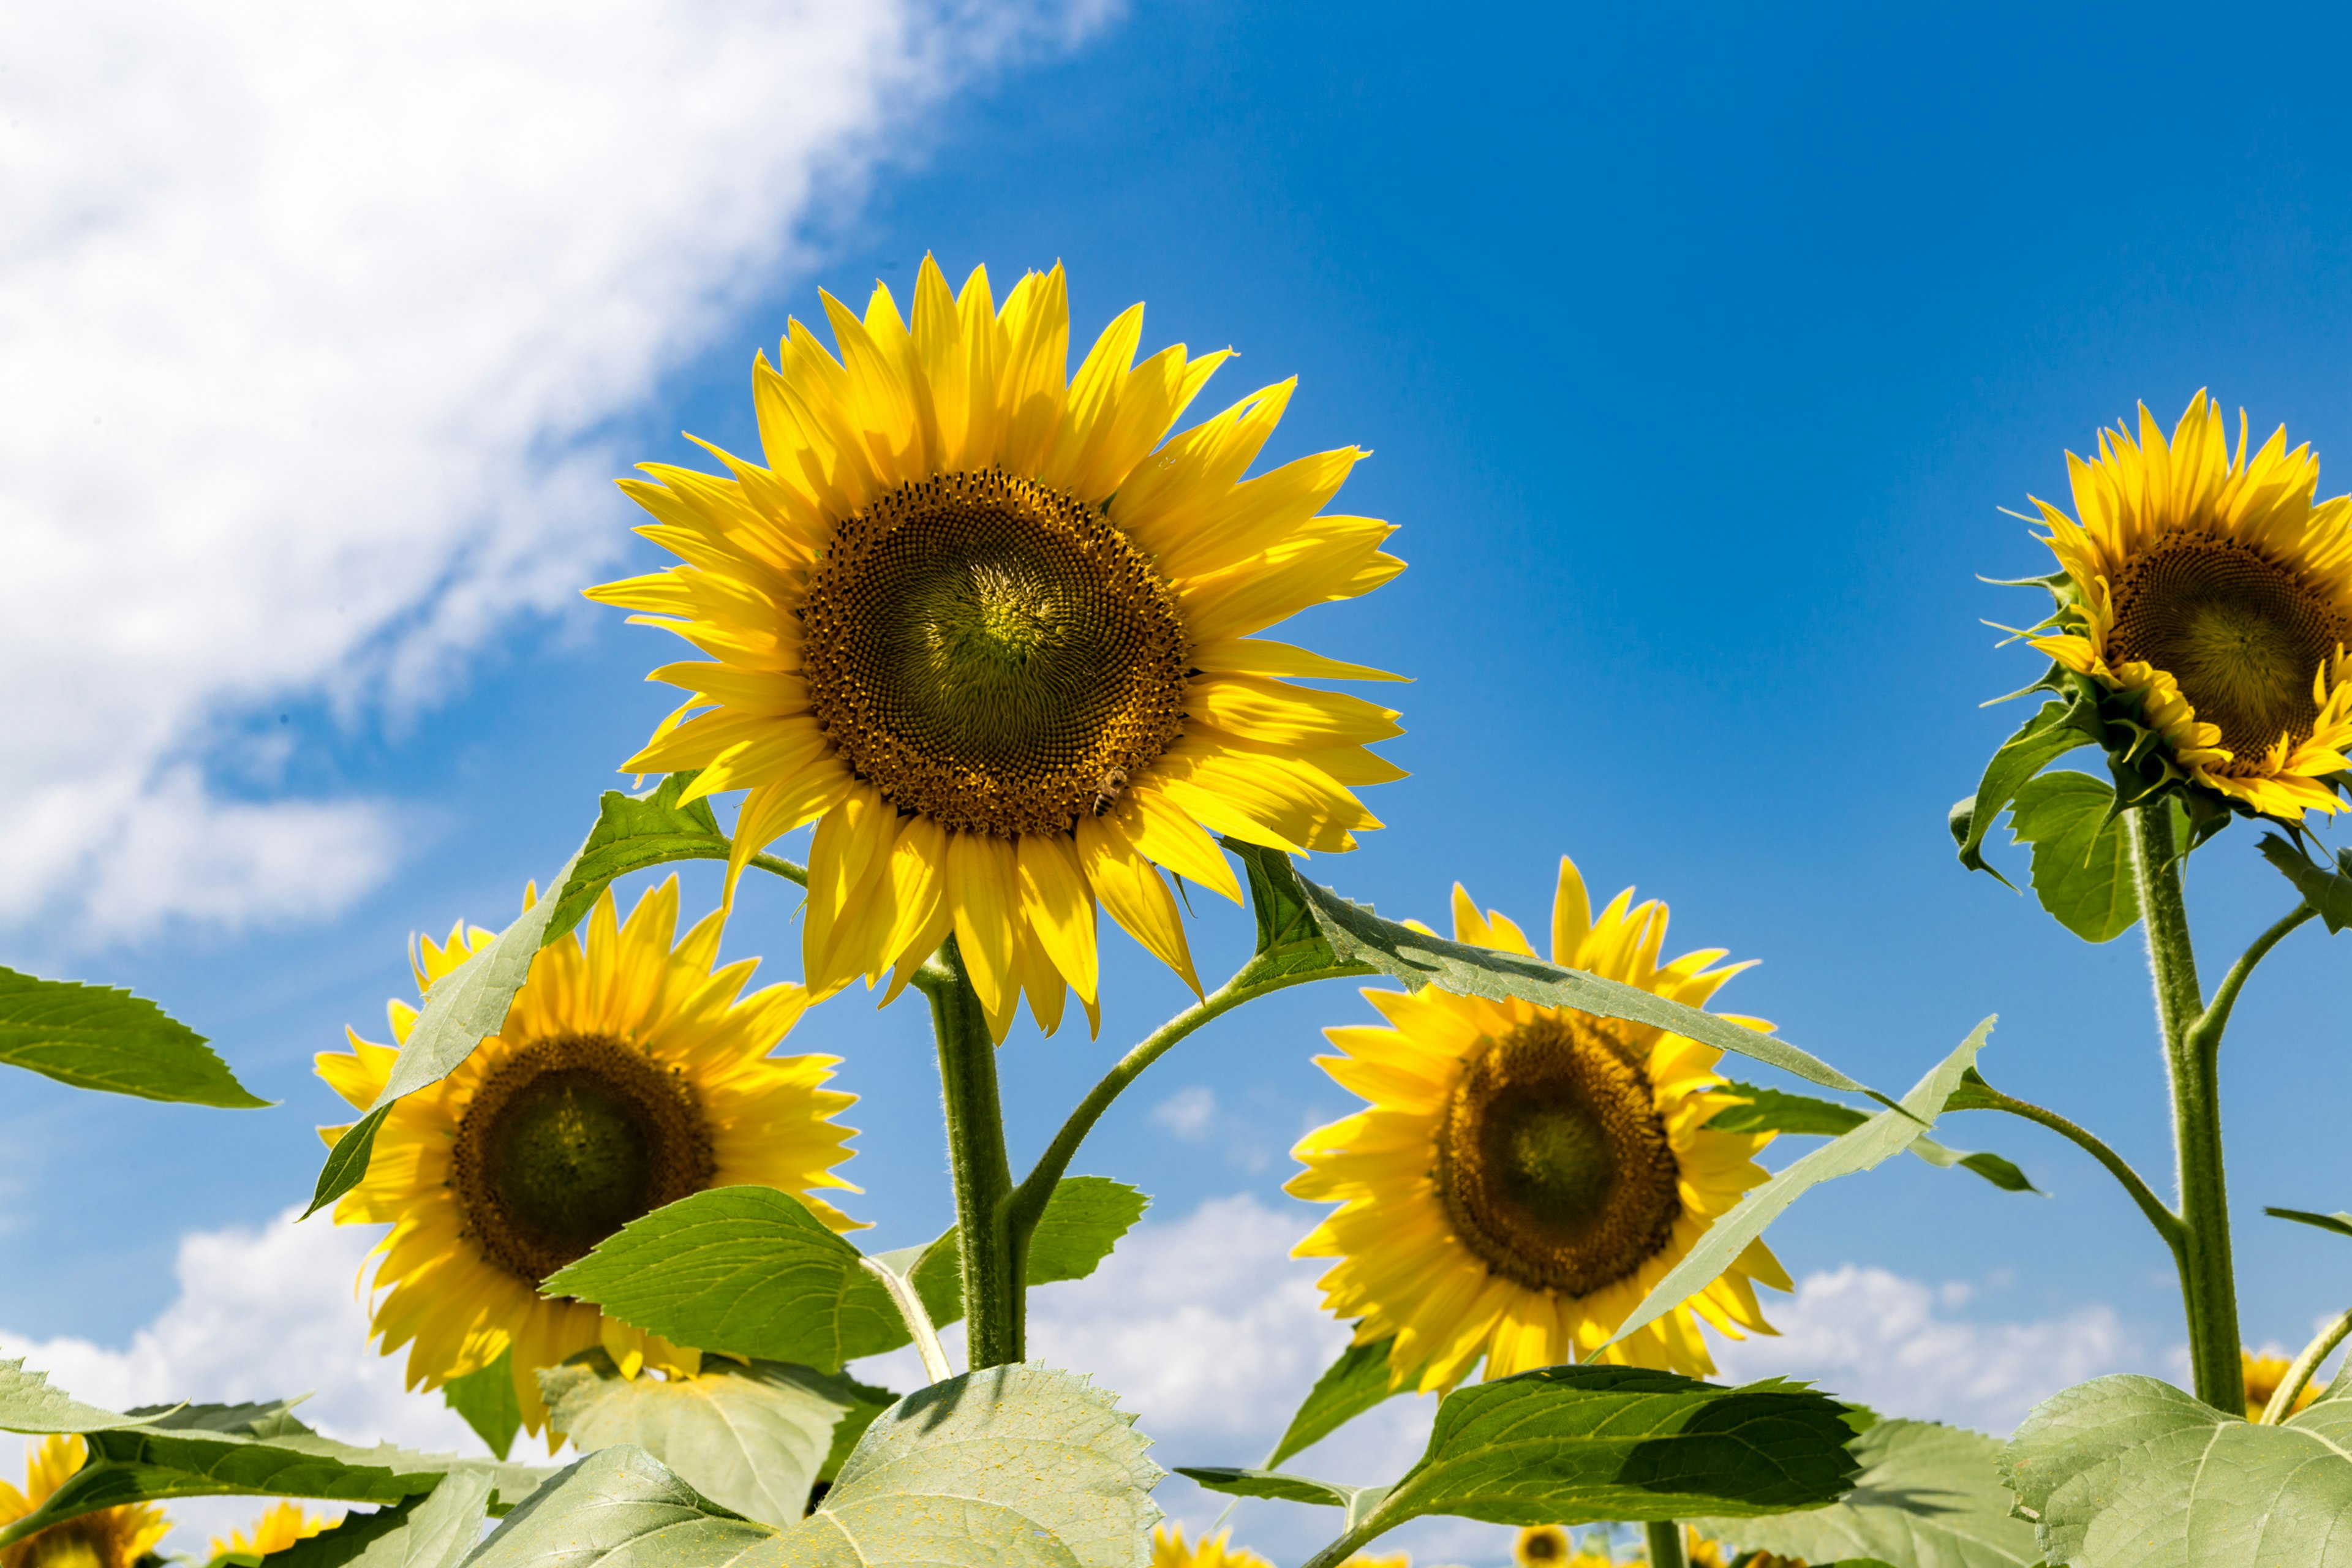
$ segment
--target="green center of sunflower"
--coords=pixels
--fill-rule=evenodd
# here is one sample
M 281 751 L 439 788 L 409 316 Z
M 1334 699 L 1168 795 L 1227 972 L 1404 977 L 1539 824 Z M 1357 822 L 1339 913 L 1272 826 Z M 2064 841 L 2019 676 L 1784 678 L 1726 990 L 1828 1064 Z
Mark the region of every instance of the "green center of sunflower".
M 2239 544 L 2197 537 L 2159 548 L 2129 565 L 2115 587 L 2116 621 L 2108 641 L 2109 661 L 2140 660 L 2174 676 L 2199 719 L 2220 726 L 2222 744 L 2242 763 L 2255 763 L 2284 736 L 2307 740 L 2317 714 L 2314 678 L 2352 627 L 2298 576 Z
M 564 1037 L 529 1044 L 493 1068 L 469 1100 L 453 1148 L 452 1182 L 468 1234 L 495 1262 L 533 1285 L 582 1256 L 629 1221 L 708 1186 L 715 1172 L 709 1130 L 684 1079 L 625 1043 L 600 1037 Z
M 1029 479 L 990 470 L 943 475 L 898 488 L 842 522 L 802 605 L 804 668 L 813 710 L 853 768 L 898 805 L 956 830 L 1011 835 L 1070 830 L 1076 816 L 1160 754 L 1181 731 L 1189 654 L 1172 590 L 1100 510 Z
M 1681 1210 L 1677 1164 L 1645 1070 L 1636 1055 L 1583 1014 L 1566 1013 L 1530 1023 L 1484 1045 L 1466 1063 L 1437 1130 L 1435 1177 L 1438 1192 L 1461 1240 L 1497 1272 L 1528 1288 L 1581 1297 L 1624 1278 L 1665 1247 Z

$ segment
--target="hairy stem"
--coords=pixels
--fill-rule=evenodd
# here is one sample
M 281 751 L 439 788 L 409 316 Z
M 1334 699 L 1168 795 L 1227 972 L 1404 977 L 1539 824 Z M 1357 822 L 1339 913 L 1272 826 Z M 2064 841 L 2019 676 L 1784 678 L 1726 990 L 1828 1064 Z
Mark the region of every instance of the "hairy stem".
M 1646 1524 L 1649 1568 L 1687 1568 L 1682 1525 L 1673 1521 L 1655 1521 Z
M 2263 1424 L 2276 1425 L 2285 1420 L 2294 1409 L 2295 1402 L 2326 1356 L 2352 1332 L 2352 1310 L 2347 1310 L 2331 1322 L 2299 1355 L 2258 1419 Z
M 2183 1256 L 2184 1234 L 2180 1220 L 2161 1200 L 2142 1176 L 2098 1137 L 2062 1115 L 2008 1095 L 1979 1082 L 1974 1085 L 1975 1092 L 1990 1095 L 1998 1102 L 1995 1108 L 2052 1130 L 2081 1147 L 2101 1163 L 2126 1191 L 2179 1263 Z
M 922 988 L 930 1001 L 938 1051 L 962 1261 L 969 1365 L 974 1371 L 1024 1360 L 1024 1237 L 1016 1237 L 1006 1220 L 1012 1185 L 1004 1137 L 993 1041 L 982 1008 L 966 973 L 955 940 L 950 936 L 924 969 Z
M 2179 1258 L 2195 1393 L 2210 1406 L 2235 1414 L 2244 1411 L 2244 1386 L 2226 1194 L 2218 1079 L 2219 1031 L 2200 1028 L 2208 1015 L 2196 971 L 2169 801 L 2160 800 L 2128 813 L 2136 879 L 2171 1091 L 2179 1189 L 2179 1216 L 2184 1234 Z
M 1024 1247 L 1062 1175 L 1094 1125 L 1125 1089 L 1154 1062 L 1198 1028 L 1249 1001 L 1290 986 L 1326 979 L 1375 973 L 1363 963 L 1347 963 L 1300 972 L 1279 973 L 1262 954 L 1252 959 L 1214 992 L 1171 1019 L 1123 1056 L 1076 1106 L 1012 1196 L 1009 1206 L 1010 1226 Z
M 2233 965 L 2191 1029 L 2191 1037 L 2197 1044 L 2217 1049 L 2232 1010 L 2242 992 L 2258 964 L 2284 939 L 2317 914 L 2308 903 L 2302 904 L 2257 937 Z

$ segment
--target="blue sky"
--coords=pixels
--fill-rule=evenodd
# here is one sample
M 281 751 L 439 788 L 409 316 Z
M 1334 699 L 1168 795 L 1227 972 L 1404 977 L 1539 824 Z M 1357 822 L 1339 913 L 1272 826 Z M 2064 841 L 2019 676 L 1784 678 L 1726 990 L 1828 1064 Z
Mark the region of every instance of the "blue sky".
M 1223 398 L 1295 373 L 1301 387 L 1266 461 L 1352 442 L 1372 448 L 1340 504 L 1393 521 L 1410 572 L 1367 600 L 1311 614 L 1283 635 L 1417 678 L 1389 691 L 1409 733 L 1385 749 L 1414 776 L 1370 798 L 1389 827 L 1309 872 L 1391 913 L 1439 918 L 1454 879 L 1524 921 L 1540 921 L 1558 855 L 1673 904 L 1672 949 L 1717 945 L 1765 962 L 1724 995 L 1862 1079 L 1899 1090 L 1989 1012 L 2001 1016 L 1982 1064 L 1993 1081 L 2092 1124 L 2153 1176 L 2169 1170 L 2161 1087 L 2137 938 L 2085 949 L 2024 900 L 1956 865 L 1942 820 L 2019 712 L 1978 706 L 2039 672 L 1981 622 L 2034 616 L 2029 600 L 1976 580 L 2044 571 L 2047 558 L 2001 507 L 2064 495 L 2063 456 L 2146 398 L 2168 422 L 2199 386 L 2320 452 L 2323 494 L 2351 485 L 2352 140 L 2306 68 L 2346 44 L 2342 20 L 2315 9 L 2271 30 L 2221 26 L 2210 11 L 2029 7 L 1348 8 L 1145 1 L 1066 47 L 1036 47 L 877 128 L 872 175 L 779 212 L 792 243 L 714 275 L 646 372 L 572 438 L 581 449 L 697 462 L 679 428 L 754 452 L 748 365 L 825 286 L 856 302 L 877 276 L 904 293 L 927 249 L 954 276 L 1066 264 L 1076 338 L 1144 299 L 1147 343 L 1238 348 Z M 0 1321 L 24 1335 L 121 1340 L 163 1306 L 182 1233 L 263 1221 L 310 1188 L 334 1104 L 308 1069 L 348 1022 L 378 1037 L 410 931 L 509 918 L 524 880 L 559 865 L 666 701 L 639 679 L 676 645 L 594 607 L 520 607 L 439 659 L 419 701 L 320 670 L 221 696 L 187 745 L 217 799 L 389 802 L 397 853 L 331 910 L 237 929 L 176 913 L 127 941 L 77 939 L 69 917 L 14 932 L 9 961 L 138 987 L 202 1030 L 279 1110 L 238 1116 L 83 1098 L 19 1076 L 0 1103 Z M 1772 1233 L 1797 1273 L 1858 1262 L 1980 1288 L 1968 1310 L 2024 1321 L 2103 1302 L 2161 1339 L 2179 1336 L 2162 1250 L 2096 1168 L 2031 1128 L 1974 1116 L 1951 1140 L 2009 1152 L 2052 1194 L 2021 1198 L 1907 1163 L 1814 1194 Z M 2352 1165 L 2319 1097 L 2345 1054 L 2344 947 L 2306 931 L 2273 957 L 2237 1016 L 2225 1068 L 2249 1339 L 2294 1342 L 2344 1302 L 2352 1254 L 2260 1215 L 2261 1204 L 2343 1207 Z M 1266 1002 L 1192 1040 L 1136 1088 L 1076 1164 L 1142 1184 L 1170 1218 L 1235 1192 L 1276 1205 L 1292 1140 L 1349 1102 L 1311 1064 L 1320 1026 L 1369 1016 L 1343 987 Z M 877 1246 L 914 1241 L 949 1218 L 924 1018 L 848 994 L 812 1015 L 794 1042 L 842 1055 Z M 1104 1037 L 1015 1035 L 1002 1057 L 1017 1154 L 1182 992 L 1122 939 L 1107 975 Z M 2292 900 L 2242 826 L 2197 856 L 2190 880 L 2210 976 Z M 793 900 L 761 889 L 730 931 L 730 951 L 796 962 Z M 616 563 L 650 567 L 625 502 L 597 490 L 572 521 Z M 1246 950 L 1247 917 L 1209 901 L 1195 933 L 1204 973 Z

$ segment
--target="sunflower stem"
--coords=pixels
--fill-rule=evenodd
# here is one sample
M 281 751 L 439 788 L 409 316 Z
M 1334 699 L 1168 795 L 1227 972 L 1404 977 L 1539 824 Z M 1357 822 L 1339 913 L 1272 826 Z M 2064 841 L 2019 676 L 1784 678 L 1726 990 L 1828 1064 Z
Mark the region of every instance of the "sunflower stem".
M 1646 1526 L 1649 1568 L 1686 1568 L 1687 1562 L 1682 1527 L 1675 1521 L 1651 1521 Z
M 2245 1395 L 2227 1204 L 2218 1077 L 2219 1029 L 2202 1029 L 2208 1013 L 2198 979 L 2169 800 L 2159 800 L 2129 812 L 2135 874 L 2171 1091 L 2182 1242 L 2179 1254 L 2195 1392 L 2208 1405 L 2234 1414 L 2243 1413 Z
M 2276 1425 L 2287 1419 L 2302 1392 L 2315 1375 L 2320 1363 L 2352 1332 L 2352 1310 L 2347 1310 L 2332 1321 L 2301 1352 L 2259 1416 L 2260 1424 Z
M 1024 1242 L 1007 1221 L 1013 1186 L 1006 1150 L 993 1042 L 983 1009 L 971 983 L 952 935 L 925 967 L 937 970 L 924 988 L 931 1005 L 961 1250 L 969 1366 L 972 1371 L 1024 1361 Z
M 2115 1176 L 2174 1255 L 2177 1267 L 2182 1264 L 2184 1234 L 2180 1220 L 2161 1200 L 2138 1172 L 2095 1134 L 2058 1113 L 2015 1098 L 1980 1082 L 1975 1086 L 1976 1092 L 1991 1096 L 1998 1109 L 2055 1131 L 2084 1149 Z

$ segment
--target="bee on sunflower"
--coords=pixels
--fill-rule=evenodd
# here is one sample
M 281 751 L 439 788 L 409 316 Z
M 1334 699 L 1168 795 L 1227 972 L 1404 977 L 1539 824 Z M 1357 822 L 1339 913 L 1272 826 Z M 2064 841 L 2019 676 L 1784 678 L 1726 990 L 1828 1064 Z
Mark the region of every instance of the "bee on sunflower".
M 740 997 L 758 962 L 715 966 L 723 917 L 714 910 L 676 942 L 677 880 L 646 891 L 625 924 L 607 889 L 585 921 L 585 942 L 573 932 L 539 951 L 501 1027 L 443 1080 L 400 1100 L 380 1131 L 365 1178 L 336 1204 L 336 1224 L 391 1224 L 376 1252 L 373 1329 L 387 1355 L 408 1344 L 407 1384 L 428 1390 L 490 1366 L 507 1352 L 525 1426 L 557 1446 L 535 1373 L 601 1345 L 626 1376 L 648 1365 L 685 1375 L 699 1370 L 699 1352 L 606 1318 L 593 1305 L 543 1296 L 539 1283 L 635 1218 L 708 1187 L 758 1184 L 790 1192 L 835 1231 L 856 1224 L 816 1194 L 818 1189 L 858 1190 L 834 1173 L 854 1131 L 831 1120 L 856 1097 L 825 1088 L 837 1057 L 772 1056 L 808 1004 L 802 987 L 783 984 Z M 399 1001 L 389 1004 L 394 1046 L 372 1043 L 347 1030 L 352 1049 L 317 1057 L 318 1074 L 359 1110 L 373 1103 L 419 1015 Z M 460 921 L 442 945 L 420 939 L 414 965 L 420 992 L 446 980 L 492 940 Z M 346 1128 L 320 1129 L 331 1146 Z
M 2144 405 L 2137 440 L 2124 426 L 2100 432 L 2097 458 L 2067 457 L 2075 516 L 2034 498 L 2060 570 L 2042 581 L 2057 602 L 2051 617 L 2026 634 L 2096 710 L 2083 721 L 2109 750 L 2126 806 L 2170 786 L 2204 794 L 2214 826 L 2231 811 L 2294 822 L 2342 809 L 2352 723 L 2352 496 L 2315 501 L 2319 465 L 2306 445 L 2288 450 L 2284 426 L 2251 455 L 2243 413 L 2233 452 L 2219 404 L 2200 390 L 2167 437 Z
M 1638 1332 L 1609 1345 L 1616 1328 L 1707 1228 L 1768 1175 L 1753 1160 L 1773 1134 L 1715 1131 L 1706 1124 L 1725 1105 L 1717 1049 L 1654 1027 L 1515 1000 L 1492 1002 L 1426 986 L 1413 993 L 1364 992 L 1390 1026 L 1327 1029 L 1340 1055 L 1317 1058 L 1339 1085 L 1370 1101 L 1367 1109 L 1309 1133 L 1293 1152 L 1307 1168 L 1287 1184 L 1294 1196 L 1339 1205 L 1294 1251 L 1340 1259 L 1322 1279 L 1327 1307 L 1357 1323 L 1358 1345 L 1392 1337 L 1391 1382 L 1429 1391 L 1454 1388 L 1483 1360 L 1488 1379 L 1589 1357 L 1705 1377 L 1715 1370 L 1699 1321 L 1732 1336 L 1769 1331 L 1753 1287 L 1792 1288 L 1787 1274 L 1760 1239 L 1749 1244 L 1717 1279 Z M 1747 964 L 1718 965 L 1723 950 L 1702 950 L 1660 964 L 1668 910 L 1623 890 L 1595 920 L 1578 868 L 1563 857 L 1552 915 L 1551 960 L 1696 1006 Z M 1459 884 L 1453 897 L 1455 941 L 1536 956 L 1519 926 L 1492 910 L 1484 916 Z
M 621 487 L 658 521 L 639 530 L 683 563 L 587 592 L 679 635 L 708 657 L 652 672 L 689 694 L 624 771 L 698 771 L 689 798 L 743 789 L 727 888 L 763 845 L 814 821 L 803 935 L 805 984 L 820 997 L 860 976 L 898 988 L 951 934 L 994 1038 L 1002 1042 L 1021 996 L 1050 1033 L 1072 989 L 1097 1022 L 1097 906 L 1200 991 L 1166 870 L 1242 901 L 1212 832 L 1286 851 L 1344 851 L 1377 823 L 1352 792 L 1403 774 L 1365 747 L 1400 732 L 1392 710 L 1293 680 L 1400 679 L 1255 635 L 1307 606 L 1367 594 L 1403 568 L 1380 549 L 1390 524 L 1322 512 L 1362 452 L 1327 451 L 1243 480 L 1285 411 L 1293 384 L 1265 387 L 1181 435 L 1169 433 L 1226 355 L 1170 348 L 1137 365 L 1140 304 L 1107 328 L 1073 377 L 1064 274 L 1028 274 L 998 307 L 982 268 L 956 294 L 927 257 L 907 317 L 878 284 L 863 316 L 824 296 L 839 357 L 798 321 L 753 381 L 765 468 L 711 447 L 727 477 L 656 464 Z
M 155 1550 L 172 1527 L 163 1510 L 151 1503 L 131 1503 L 86 1513 L 39 1531 L 0 1551 L 0 1568 L 136 1568 L 159 1562 Z M 0 1480 L 0 1527 L 26 1518 L 44 1504 L 67 1479 L 81 1469 L 89 1456 L 85 1439 L 76 1435 L 48 1436 L 26 1453 L 26 1479 L 22 1489 Z

